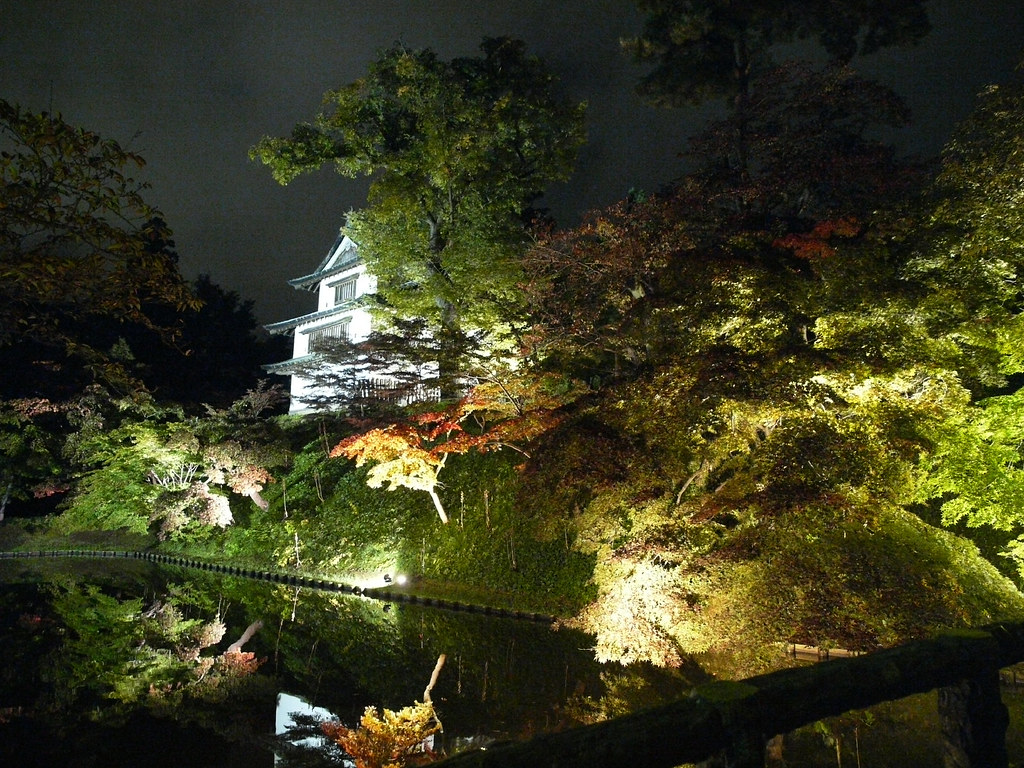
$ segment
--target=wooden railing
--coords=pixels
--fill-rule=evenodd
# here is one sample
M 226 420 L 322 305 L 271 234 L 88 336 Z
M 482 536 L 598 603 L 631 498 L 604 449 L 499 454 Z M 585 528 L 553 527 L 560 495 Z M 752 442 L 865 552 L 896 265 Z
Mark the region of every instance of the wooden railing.
M 438 387 L 428 386 L 418 382 L 405 382 L 389 377 L 358 378 L 353 384 L 351 390 L 351 397 L 356 400 L 367 400 L 402 405 L 425 402 L 437 402 L 440 398 L 440 393 Z
M 541 735 L 527 742 L 505 744 L 455 755 L 440 764 L 447 768 L 665 768 L 719 758 L 730 768 L 751 768 L 764 765 L 766 743 L 772 737 L 825 718 L 937 688 L 945 763 L 948 768 L 1005 768 L 1009 763 L 1004 740 L 1009 717 L 1000 697 L 999 670 L 1024 660 L 1024 623 L 996 625 L 976 630 L 954 631 L 871 654 L 778 671 L 737 682 L 716 682 L 694 689 L 689 697 L 657 708 L 558 733 Z

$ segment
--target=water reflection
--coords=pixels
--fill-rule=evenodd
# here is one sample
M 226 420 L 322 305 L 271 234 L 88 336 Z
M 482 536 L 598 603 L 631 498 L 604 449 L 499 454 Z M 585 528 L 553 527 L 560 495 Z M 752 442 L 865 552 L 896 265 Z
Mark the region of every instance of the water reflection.
M 614 698 L 678 696 L 693 683 L 676 674 L 619 670 L 612 677 L 593 660 L 588 637 L 529 622 L 374 601 L 347 594 L 323 592 L 129 561 L 0 561 L 0 614 L 4 652 L 0 659 L 0 763 L 26 765 L 189 765 L 248 766 L 338 764 L 343 756 L 336 743 L 323 737 L 320 721 L 338 721 L 353 730 L 371 706 L 383 717 L 429 699 L 443 728 L 425 746 L 439 755 L 496 740 L 520 739 L 604 716 L 608 710 L 637 703 Z M 290 702 L 301 702 L 280 737 L 276 726 Z M 619 686 L 627 673 L 637 678 Z

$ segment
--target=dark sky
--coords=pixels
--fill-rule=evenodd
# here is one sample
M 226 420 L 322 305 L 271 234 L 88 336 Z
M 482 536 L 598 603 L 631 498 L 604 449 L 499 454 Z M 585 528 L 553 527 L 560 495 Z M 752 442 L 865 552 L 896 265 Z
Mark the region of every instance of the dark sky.
M 34 110 L 50 109 L 143 155 L 149 163 L 140 176 L 153 185 L 147 199 L 162 210 L 173 228 L 184 274 L 210 273 L 214 281 L 256 302 L 256 314 L 265 323 L 313 310 L 312 296 L 289 288 L 284 280 L 310 272 L 323 257 L 347 211 L 364 203 L 365 183 L 343 179 L 328 169 L 281 188 L 266 169 L 247 160 L 247 149 L 264 134 L 286 135 L 294 123 L 314 116 L 323 92 L 360 77 L 378 50 L 399 40 L 410 47 L 431 47 L 443 58 L 474 54 L 482 36 L 518 36 L 557 73 L 568 96 L 589 101 L 589 140 L 572 181 L 549 190 L 546 202 L 564 226 L 575 225 L 582 211 L 614 202 L 632 187 L 651 190 L 678 175 L 686 136 L 707 117 L 692 110 L 660 111 L 644 106 L 631 92 L 640 70 L 619 53 L 618 39 L 637 33 L 641 25 L 631 0 L 284 0 L 262 2 L 70 0 L 0 0 L 0 97 Z M 975 94 L 987 83 L 1007 81 L 1024 49 L 1024 0 L 932 0 L 930 7 L 934 29 L 924 43 L 914 49 L 883 52 L 855 63 L 860 70 L 896 88 L 910 103 L 916 127 L 898 139 L 903 145 L 933 152 L 942 146 L 954 124 L 970 112 Z

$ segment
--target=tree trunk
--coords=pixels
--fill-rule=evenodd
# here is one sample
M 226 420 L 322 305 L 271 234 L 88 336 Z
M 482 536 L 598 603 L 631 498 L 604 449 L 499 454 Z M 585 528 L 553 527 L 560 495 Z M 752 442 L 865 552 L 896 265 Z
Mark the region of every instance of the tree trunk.
M 252 501 L 262 510 L 266 511 L 269 507 L 269 502 L 263 498 L 259 490 L 252 490 L 247 494 Z
M 447 524 L 449 519 L 437 494 L 435 490 L 431 487 L 427 492 L 432 500 L 442 522 L 442 523 Z
M 750 59 L 746 41 L 741 31 L 734 45 L 734 73 L 737 89 L 734 101 L 734 112 L 737 124 L 737 157 L 738 169 L 745 180 L 749 174 L 748 120 L 748 115 L 750 80 Z
M 439 301 L 441 308 L 441 323 L 438 333 L 438 361 L 438 377 L 441 400 L 449 400 L 459 398 L 462 393 L 459 384 L 461 369 L 459 360 L 460 354 L 460 331 L 457 311 L 454 305 L 445 301 Z
M 240 637 L 226 649 L 225 654 L 241 653 L 243 647 L 251 638 L 263 625 L 262 620 L 257 620 L 249 625 Z
M 441 654 L 438 658 L 428 683 L 423 694 L 423 703 L 431 703 L 431 692 L 437 682 L 440 673 L 446 661 L 446 654 Z

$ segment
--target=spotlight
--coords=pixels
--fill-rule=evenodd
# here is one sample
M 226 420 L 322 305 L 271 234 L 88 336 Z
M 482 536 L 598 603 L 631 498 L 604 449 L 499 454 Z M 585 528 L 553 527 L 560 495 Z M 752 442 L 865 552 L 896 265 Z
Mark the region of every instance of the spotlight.
M 407 582 L 407 576 L 399 574 L 396 578 L 396 583 L 400 586 L 404 586 Z

